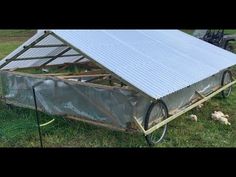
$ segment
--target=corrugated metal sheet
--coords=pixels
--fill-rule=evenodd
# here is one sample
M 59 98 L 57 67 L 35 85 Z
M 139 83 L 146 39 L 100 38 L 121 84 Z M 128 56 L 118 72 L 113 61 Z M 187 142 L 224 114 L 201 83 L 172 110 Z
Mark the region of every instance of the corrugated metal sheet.
M 36 57 L 50 56 L 54 56 L 58 54 L 67 48 L 68 47 L 50 47 L 46 48 L 31 48 L 19 56 L 18 55 L 17 59 L 21 58 Z M 39 59 L 20 61 L 13 61 L 1 69 L 10 69 L 36 67 L 41 65 L 51 59 L 49 58 L 47 59 Z M 17 53 L 23 50 L 23 46 L 27 46 L 28 45 L 44 34 L 44 30 L 39 30 L 37 34 L 36 34 L 31 38 L 7 56 L 2 60 L 0 61 L 0 65 L 2 64 L 8 59 L 12 57 Z M 80 58 L 82 57 L 80 56 L 76 56 L 72 57 L 60 57 L 55 60 L 54 60 L 47 65 L 58 65 L 66 63 L 73 63 Z M 62 42 L 51 35 L 49 35 L 40 41 L 37 45 L 58 45 L 63 44 Z M 78 52 L 72 49 L 63 54 L 62 56 L 66 55 L 77 54 L 78 54 Z
M 36 59 L 35 60 L 25 61 L 15 61 L 11 62 L 2 69 L 10 69 L 15 68 L 13 69 L 20 68 L 27 68 L 40 66 L 40 64 L 42 64 L 49 60 L 50 59 L 39 59 L 41 60 Z
M 49 35 L 49 36 L 45 38 L 36 45 L 45 45 L 45 44 L 49 45 L 60 44 L 64 44 L 62 42 L 57 39 L 53 36 Z
M 55 60 L 54 60 L 47 65 L 58 65 L 66 63 L 73 63 L 77 61 L 79 59 L 83 57 L 81 56 L 73 56 L 69 57 L 59 57 Z
M 213 75 L 226 68 L 236 64 L 236 55 L 217 47 L 177 30 L 50 30 L 55 34 L 79 50 L 93 60 L 119 77 L 127 83 L 153 98 L 157 99 L 193 84 Z M 46 52 L 39 51 L 39 50 L 32 52 L 31 49 L 22 56 L 26 57 L 39 56 L 44 53 L 46 55 L 58 53 L 59 49 L 48 48 Z M 40 63 L 39 61 L 21 61 L 7 65 L 4 69 L 18 65 L 34 66 Z M 57 64 L 76 61 L 76 57 L 65 57 L 57 59 L 49 64 Z M 50 44 L 61 44 L 60 40 L 50 36 L 40 42 L 41 45 Z M 44 33 L 40 31 L 24 45 L 28 44 Z M 22 46 L 5 58 L 8 58 L 18 51 L 22 50 Z M 69 52 L 76 52 L 71 50 Z
M 157 99 L 198 82 L 226 68 L 236 64 L 236 55 L 217 47 L 177 30 L 51 30 L 57 35 L 80 50 L 98 63 L 106 68 L 133 86 L 150 96 Z

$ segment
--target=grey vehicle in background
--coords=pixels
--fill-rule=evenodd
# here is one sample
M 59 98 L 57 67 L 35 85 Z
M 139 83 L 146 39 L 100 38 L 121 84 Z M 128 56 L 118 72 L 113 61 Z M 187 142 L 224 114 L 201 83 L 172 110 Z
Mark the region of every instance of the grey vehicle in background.
M 225 34 L 225 31 L 221 29 L 213 30 L 208 29 L 206 30 L 194 30 L 193 35 L 194 36 L 207 42 L 222 48 L 232 52 L 234 51 L 234 46 L 233 48 L 232 42 L 236 41 L 236 35 L 229 35 Z

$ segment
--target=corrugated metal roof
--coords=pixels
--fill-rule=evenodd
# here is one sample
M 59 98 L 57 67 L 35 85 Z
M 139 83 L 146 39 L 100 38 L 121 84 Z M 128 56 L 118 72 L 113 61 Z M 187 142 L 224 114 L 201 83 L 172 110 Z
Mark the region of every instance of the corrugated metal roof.
M 157 99 L 193 84 L 202 80 L 226 68 L 236 64 L 236 55 L 217 47 L 177 30 L 51 30 L 57 35 L 80 50 L 101 65 L 109 70 L 133 86 L 150 96 Z
M 198 82 L 226 68 L 236 64 L 236 55 L 177 30 L 50 30 L 56 35 L 77 49 L 104 68 L 110 71 L 130 85 L 134 87 L 153 98 L 157 99 Z M 49 35 L 46 39 L 42 40 L 39 44 L 62 44 L 59 40 Z M 48 64 L 57 64 L 66 62 L 66 60 L 72 62 L 76 60 L 76 57 L 67 57 L 65 58 L 59 58 Z M 42 51 L 30 52 L 31 48 L 28 53 L 22 54 L 26 57 L 38 56 L 42 54 Z M 43 52 L 46 55 L 59 52 L 59 49 L 48 48 L 47 52 Z M 39 31 L 34 37 L 34 40 L 43 34 L 43 31 Z M 30 61 L 33 66 L 42 62 L 34 61 Z M 4 67 L 13 66 L 20 63 L 14 62 Z M 5 58 L 12 57 L 14 53 Z M 18 52 L 23 48 L 17 48 Z M 27 44 L 32 42 L 31 38 Z

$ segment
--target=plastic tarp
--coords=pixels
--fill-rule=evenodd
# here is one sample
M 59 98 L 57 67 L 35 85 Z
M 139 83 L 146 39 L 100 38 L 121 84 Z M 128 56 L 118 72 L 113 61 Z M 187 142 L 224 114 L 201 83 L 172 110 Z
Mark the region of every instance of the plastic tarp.
M 0 71 L 1 86 L 3 96 L 7 102 L 20 106 L 34 109 L 34 102 L 32 88 L 35 84 L 39 84 L 35 88 L 38 106 L 42 111 L 53 115 L 72 116 L 85 118 L 92 121 L 96 121 L 122 129 L 130 129 L 134 123 L 134 117 L 136 117 L 143 126 L 148 107 L 150 106 L 152 100 L 135 91 L 122 88 L 113 88 L 108 86 L 106 87 L 94 84 L 88 84 L 80 82 L 61 80 L 52 77 L 41 77 L 29 74 L 16 73 L 7 71 Z M 195 91 L 197 91 L 204 95 L 207 95 L 221 86 L 222 72 L 220 72 L 215 75 L 208 78 L 189 87 L 178 91 L 162 98 L 162 99 L 166 104 L 169 111 L 176 113 L 182 109 L 187 105 L 191 104 L 191 101 L 196 99 L 198 96 Z

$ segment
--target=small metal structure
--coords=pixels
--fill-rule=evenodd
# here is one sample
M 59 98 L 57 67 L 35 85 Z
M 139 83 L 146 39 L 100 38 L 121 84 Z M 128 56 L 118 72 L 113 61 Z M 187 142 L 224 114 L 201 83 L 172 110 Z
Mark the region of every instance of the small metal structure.
M 209 30 L 195 30 L 193 33 L 194 36 L 207 42 L 222 48 L 227 50 L 233 52 L 233 45 L 230 43 L 236 41 L 236 35 L 226 35 L 224 30 L 222 29 L 213 30 L 207 29 Z
M 54 115 L 60 115 L 72 119 L 79 120 L 117 130 L 142 132 L 145 136 L 150 146 L 159 143 L 167 133 L 167 124 L 171 121 L 221 92 L 224 98 L 231 94 L 232 85 L 236 83 L 230 71 L 230 67 L 236 64 L 236 55 L 177 30 L 45 30 L 39 30 L 35 35 L 2 60 L 0 64 L 0 74 L 2 89 L 2 96 L 8 104 L 35 109 L 36 104 L 38 110 Z M 28 74 L 20 72 L 20 69 L 40 69 L 53 66 L 59 67 L 56 73 L 38 74 Z M 82 66 L 87 69 L 76 73 L 63 73 L 64 69 L 72 65 Z

